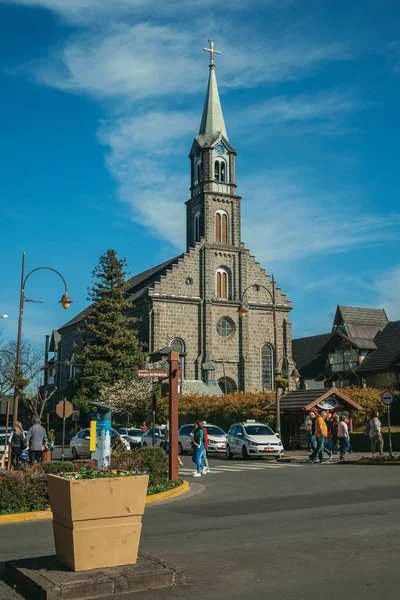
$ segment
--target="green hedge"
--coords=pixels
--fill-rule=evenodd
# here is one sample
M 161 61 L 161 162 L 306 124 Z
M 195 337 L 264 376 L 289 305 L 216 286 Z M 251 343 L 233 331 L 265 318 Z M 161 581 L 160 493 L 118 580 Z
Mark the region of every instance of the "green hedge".
M 355 432 L 350 434 L 350 438 L 353 451 L 358 452 L 370 452 L 371 446 L 370 438 L 361 432 Z M 391 434 L 392 440 L 392 446 L 393 452 L 400 452 L 400 432 L 396 432 Z M 384 450 L 386 453 L 389 449 L 389 442 L 388 433 L 383 433 L 384 443 Z M 377 450 L 378 452 L 378 445 Z
M 121 455 L 112 457 L 112 468 L 126 470 L 134 469 L 142 472 L 145 471 L 149 476 L 149 486 L 163 485 L 168 478 L 168 459 L 166 454 L 161 448 L 139 448 L 130 452 L 121 453 Z
M 0 514 L 9 514 L 23 512 L 29 512 L 43 510 L 49 507 L 49 500 L 46 476 L 40 467 L 34 467 L 25 471 L 11 471 L 0 474 Z

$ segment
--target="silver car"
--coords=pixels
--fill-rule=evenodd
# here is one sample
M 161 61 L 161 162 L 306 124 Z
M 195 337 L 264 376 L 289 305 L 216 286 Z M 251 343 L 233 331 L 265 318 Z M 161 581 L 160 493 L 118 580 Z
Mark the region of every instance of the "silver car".
M 165 444 L 165 436 L 163 430 L 165 428 L 159 427 L 154 427 L 154 447 L 164 448 Z M 153 447 L 153 428 L 151 428 L 142 436 L 141 447 Z
M 226 451 L 226 434 L 220 427 L 207 423 L 203 423 L 203 426 L 207 429 L 208 437 L 208 452 L 225 453 Z M 182 454 L 192 451 L 191 445 L 192 439 L 191 433 L 194 431 L 194 424 L 182 425 L 178 433 L 178 443 L 179 453 Z
M 90 458 L 91 454 L 90 449 L 90 429 L 87 428 L 82 430 L 71 439 L 70 444 L 70 450 L 71 450 L 73 459 L 76 460 L 80 458 Z M 112 429 L 110 430 L 111 437 L 111 444 L 116 436 L 121 440 L 128 450 L 130 450 L 130 446 L 129 442 L 121 437 L 116 430 Z
M 118 434 L 129 442 L 131 446 L 131 448 L 140 447 L 144 433 L 141 429 L 137 428 L 125 427 L 127 428 L 121 428 L 118 430 Z

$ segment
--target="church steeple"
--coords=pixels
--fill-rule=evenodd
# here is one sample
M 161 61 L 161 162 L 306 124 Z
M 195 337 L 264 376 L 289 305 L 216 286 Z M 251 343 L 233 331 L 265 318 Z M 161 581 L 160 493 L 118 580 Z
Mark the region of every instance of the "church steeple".
M 218 89 L 215 70 L 214 54 L 220 54 L 219 51 L 214 50 L 214 44 L 210 39 L 210 48 L 204 48 L 204 50 L 210 52 L 209 77 L 207 90 L 203 112 L 200 126 L 199 135 L 203 137 L 202 141 L 212 142 L 215 137 L 220 135 L 224 136 L 226 140 L 228 140 Z
M 191 198 L 187 202 L 187 248 L 192 247 L 203 239 L 208 244 L 214 244 L 235 247 L 240 247 L 240 197 L 236 195 L 236 184 L 235 165 L 236 153 L 229 141 L 227 134 L 219 96 L 215 72 L 214 54 L 221 54 L 214 47 L 213 41 L 209 40 L 211 47 L 203 49 L 210 53 L 209 76 L 205 102 L 199 131 L 193 143 L 189 156 L 191 163 Z

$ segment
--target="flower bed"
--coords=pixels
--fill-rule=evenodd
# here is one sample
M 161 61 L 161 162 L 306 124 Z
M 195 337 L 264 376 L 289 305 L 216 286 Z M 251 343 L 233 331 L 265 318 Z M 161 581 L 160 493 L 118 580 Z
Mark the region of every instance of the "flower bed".
M 122 471 L 135 475 L 140 473 L 149 475 L 149 483 L 147 495 L 151 495 L 173 489 L 181 484 L 182 480 L 170 482 L 168 478 L 168 460 L 163 450 L 156 448 L 147 448 L 124 453 L 123 455 L 113 457 L 113 468 L 106 476 L 104 471 L 95 471 L 96 461 L 88 460 L 62 462 L 57 461 L 34 467 L 25 470 L 0 473 L 0 515 L 46 510 L 50 507 L 46 474 L 58 474 L 63 473 L 64 478 L 73 473 L 79 474 L 80 478 L 118 477 Z M 94 475 L 94 473 L 104 473 L 101 475 Z

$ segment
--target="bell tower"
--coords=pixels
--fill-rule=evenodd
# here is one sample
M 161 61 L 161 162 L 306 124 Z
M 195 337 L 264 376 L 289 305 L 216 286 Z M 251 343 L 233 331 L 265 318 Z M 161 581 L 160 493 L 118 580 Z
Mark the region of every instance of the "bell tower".
M 236 179 L 235 168 L 236 152 L 229 142 L 220 101 L 216 77 L 216 66 L 214 60 L 214 54 L 221 54 L 214 47 L 214 43 L 210 40 L 210 47 L 203 50 L 210 53 L 209 74 L 208 84 L 203 112 L 199 131 L 193 143 L 189 156 L 191 163 L 191 198 L 186 202 L 187 210 L 187 250 L 202 240 L 210 244 L 218 244 L 238 247 L 241 241 L 240 228 L 240 197 L 236 195 Z

